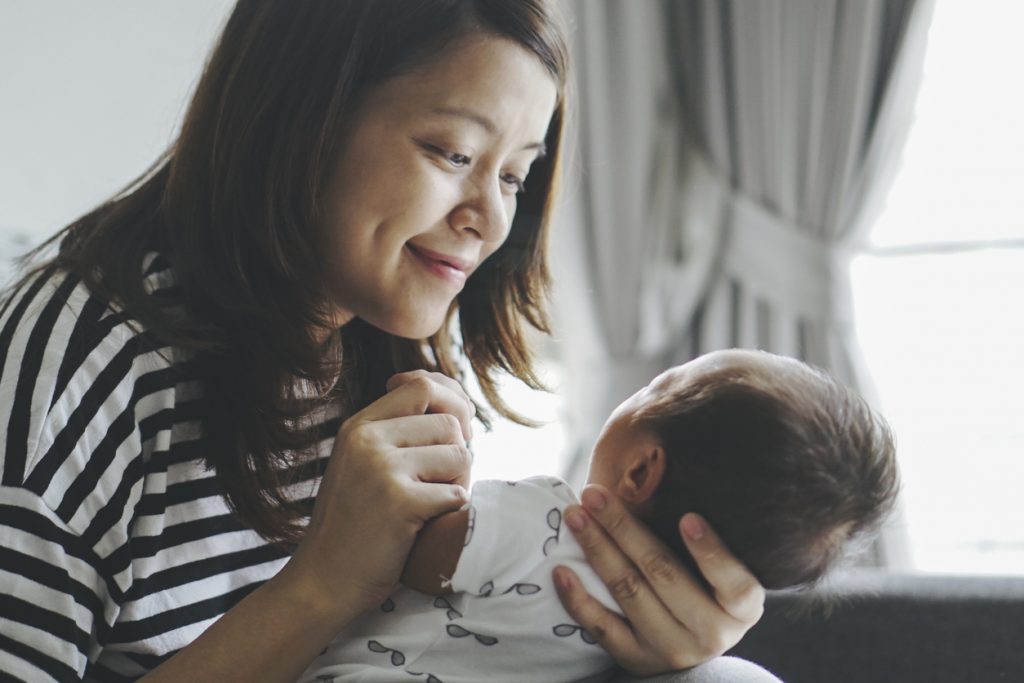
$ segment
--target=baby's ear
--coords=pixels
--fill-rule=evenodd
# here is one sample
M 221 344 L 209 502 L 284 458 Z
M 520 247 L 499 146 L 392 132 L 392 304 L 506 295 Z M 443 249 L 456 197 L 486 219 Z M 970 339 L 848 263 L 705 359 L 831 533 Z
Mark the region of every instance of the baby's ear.
M 645 503 L 651 498 L 663 479 L 666 466 L 665 453 L 663 447 L 659 444 L 653 444 L 637 452 L 624 471 L 618 485 L 617 494 L 627 502 L 638 505 Z

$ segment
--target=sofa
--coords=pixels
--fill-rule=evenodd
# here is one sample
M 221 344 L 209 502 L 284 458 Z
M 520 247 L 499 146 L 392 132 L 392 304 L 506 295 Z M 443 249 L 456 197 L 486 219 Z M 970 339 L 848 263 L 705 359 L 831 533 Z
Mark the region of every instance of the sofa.
M 1024 577 L 979 577 L 909 574 L 893 574 L 876 570 L 861 570 L 832 579 L 827 586 L 805 593 L 775 593 L 768 596 L 764 617 L 727 656 L 684 672 L 644 679 L 614 678 L 615 683 L 772 683 L 781 679 L 788 683 L 926 683 L 1024 683 Z

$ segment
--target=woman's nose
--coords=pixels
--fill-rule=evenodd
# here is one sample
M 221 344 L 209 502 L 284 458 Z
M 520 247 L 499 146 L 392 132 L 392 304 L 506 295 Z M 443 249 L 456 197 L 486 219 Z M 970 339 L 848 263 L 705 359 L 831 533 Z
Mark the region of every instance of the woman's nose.
M 459 232 L 469 231 L 474 233 L 485 242 L 503 242 L 508 234 L 515 207 L 515 199 L 502 193 L 500 179 L 480 179 L 467 181 L 465 195 L 462 202 L 452 211 L 449 220 L 452 228 Z

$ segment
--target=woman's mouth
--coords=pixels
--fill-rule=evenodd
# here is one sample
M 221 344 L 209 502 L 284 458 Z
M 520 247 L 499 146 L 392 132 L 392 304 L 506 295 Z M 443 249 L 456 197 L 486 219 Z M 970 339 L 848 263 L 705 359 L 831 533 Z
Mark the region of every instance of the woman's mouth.
M 469 262 L 463 259 L 430 250 L 407 243 L 406 247 L 419 263 L 432 274 L 460 287 L 464 284 L 468 276 Z

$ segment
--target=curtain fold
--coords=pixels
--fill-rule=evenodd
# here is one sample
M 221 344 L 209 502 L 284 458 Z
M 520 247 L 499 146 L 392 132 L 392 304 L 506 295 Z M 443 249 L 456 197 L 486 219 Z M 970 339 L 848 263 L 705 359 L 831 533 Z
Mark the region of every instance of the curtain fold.
M 853 330 L 849 264 L 887 191 L 911 119 L 933 0 L 663 0 L 654 3 L 617 0 L 565 0 L 574 21 L 580 134 L 577 173 L 571 181 L 557 272 L 560 335 L 565 356 L 570 427 L 577 436 L 575 465 L 567 475 L 578 483 L 589 449 L 609 409 L 663 368 L 716 348 L 738 346 L 760 348 L 797 357 L 822 367 L 871 396 L 872 389 L 862 370 Z
M 752 346 L 794 356 L 825 368 L 870 396 L 871 384 L 861 369 L 853 328 L 848 266 L 887 190 L 910 122 L 932 7 L 932 0 L 768 0 L 761 2 L 665 1 L 671 60 L 681 108 L 681 124 L 697 153 L 704 155 L 730 193 L 726 220 L 716 226 L 709 220 L 705 226 L 728 235 L 721 268 L 704 303 L 708 311 L 693 322 L 692 336 L 700 353 L 723 345 Z
M 685 131 L 678 125 L 680 109 L 665 45 L 665 18 L 662 6 L 655 2 L 623 2 L 619 0 L 565 0 L 574 28 L 572 44 L 578 91 L 575 103 L 579 130 L 559 230 L 554 233 L 557 320 L 567 380 L 561 388 L 569 407 L 565 420 L 577 440 L 567 478 L 578 482 L 590 447 L 610 409 L 672 361 L 669 351 L 684 341 L 686 327 L 708 284 L 722 237 L 714 231 L 686 227 L 724 206 L 703 160 L 685 153 Z

